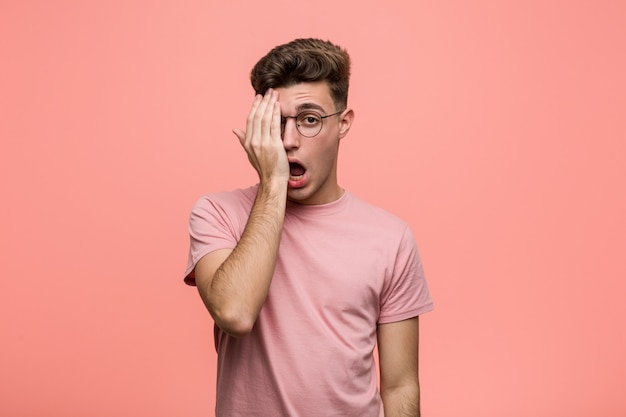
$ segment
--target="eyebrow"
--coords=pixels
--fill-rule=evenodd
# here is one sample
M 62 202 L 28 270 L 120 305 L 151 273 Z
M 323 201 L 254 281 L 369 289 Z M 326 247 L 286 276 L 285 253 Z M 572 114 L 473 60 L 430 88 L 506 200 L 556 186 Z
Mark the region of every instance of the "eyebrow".
M 321 112 L 326 114 L 326 112 L 324 108 L 317 104 L 313 103 L 301 103 L 303 104 L 299 104 L 296 108 L 296 112 L 299 113 L 304 110 L 318 110 Z

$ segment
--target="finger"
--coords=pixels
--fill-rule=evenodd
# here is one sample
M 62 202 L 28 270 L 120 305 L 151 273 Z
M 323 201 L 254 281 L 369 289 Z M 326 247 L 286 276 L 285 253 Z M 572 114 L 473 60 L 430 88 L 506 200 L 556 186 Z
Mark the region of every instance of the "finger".
M 246 129 L 247 137 L 245 138 L 248 143 L 252 138 L 253 133 L 254 135 L 255 129 L 256 119 L 258 116 L 259 108 L 261 105 L 263 100 L 263 96 L 258 93 L 255 97 L 246 121 Z
M 253 101 L 250 112 L 249 113 L 249 118 L 254 117 L 255 114 L 257 110 L 263 99 L 263 96 L 260 94 L 256 94 Z
M 269 99 L 265 107 L 262 121 L 262 128 L 263 138 L 268 139 L 271 137 L 271 130 L 273 121 L 274 109 L 275 105 L 277 101 L 277 92 L 274 90 L 268 90 Z
M 274 104 L 271 126 L 271 135 L 278 138 L 282 141 L 281 122 L 281 111 L 280 104 L 277 100 Z

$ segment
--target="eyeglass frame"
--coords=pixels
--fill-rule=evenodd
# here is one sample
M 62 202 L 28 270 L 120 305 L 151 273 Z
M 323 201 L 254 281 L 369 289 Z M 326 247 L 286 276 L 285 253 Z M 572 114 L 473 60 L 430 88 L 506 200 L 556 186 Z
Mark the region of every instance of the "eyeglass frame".
M 323 119 L 338 115 L 345 111 L 345 109 L 325 116 L 319 115 L 321 122 L 320 128 L 318 132 L 311 136 L 304 135 L 300 130 L 298 123 L 298 117 L 304 113 L 315 113 L 320 114 L 312 109 L 307 109 L 300 112 L 294 116 L 281 116 L 281 137 L 284 137 L 284 132 L 286 127 L 287 119 L 294 119 L 296 124 L 296 130 L 302 137 L 311 138 L 315 137 L 319 135 L 323 128 Z

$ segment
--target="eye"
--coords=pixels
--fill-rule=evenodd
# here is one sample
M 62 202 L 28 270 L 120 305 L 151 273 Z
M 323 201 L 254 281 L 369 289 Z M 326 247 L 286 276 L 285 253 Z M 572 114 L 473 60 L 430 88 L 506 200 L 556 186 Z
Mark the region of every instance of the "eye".
M 308 113 L 303 113 L 299 115 L 298 114 L 297 120 L 298 118 L 298 124 L 299 124 L 304 127 L 312 127 L 317 126 L 320 122 L 321 124 L 321 117 L 319 114 L 311 112 L 306 112 Z

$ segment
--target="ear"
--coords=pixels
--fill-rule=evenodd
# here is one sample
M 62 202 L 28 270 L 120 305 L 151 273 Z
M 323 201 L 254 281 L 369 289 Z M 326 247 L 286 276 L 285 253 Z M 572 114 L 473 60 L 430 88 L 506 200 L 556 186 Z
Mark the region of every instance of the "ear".
M 347 135 L 348 131 L 349 131 L 354 119 L 355 115 L 353 109 L 347 109 L 340 115 L 339 128 L 339 137 L 340 139 Z

